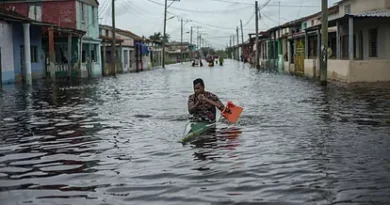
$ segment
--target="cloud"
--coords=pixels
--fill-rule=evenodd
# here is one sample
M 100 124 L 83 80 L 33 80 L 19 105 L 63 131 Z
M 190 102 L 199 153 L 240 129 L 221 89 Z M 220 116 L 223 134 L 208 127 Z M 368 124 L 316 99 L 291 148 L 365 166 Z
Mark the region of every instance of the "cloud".
M 180 41 L 181 33 L 180 18 L 184 18 L 183 35 L 183 40 L 189 42 L 190 36 L 189 32 L 193 26 L 193 43 L 196 43 L 197 30 L 196 26 L 200 26 L 199 31 L 203 33 L 203 36 L 207 43 L 211 45 L 215 48 L 224 48 L 229 41 L 231 35 L 236 35 L 236 27 L 240 25 L 240 19 L 244 25 L 244 41 L 248 38 L 247 34 L 255 32 L 254 1 L 248 0 L 181 0 L 177 2 L 168 1 L 168 5 L 172 4 L 168 9 L 167 18 L 174 17 L 167 21 L 167 33 L 171 35 L 171 40 Z M 164 0 L 116 0 L 116 27 L 129 30 L 141 36 L 149 36 L 156 32 L 163 32 L 164 4 Z M 280 0 L 280 8 L 278 0 L 271 0 L 269 4 L 261 10 L 261 19 L 259 23 L 259 29 L 264 30 L 286 22 L 318 12 L 321 8 L 321 0 Z M 99 11 L 100 23 L 111 25 L 111 0 L 105 0 L 100 2 Z M 328 0 L 329 7 L 339 0 Z M 259 6 L 264 4 L 267 0 L 259 0 Z M 279 15 L 279 7 L 280 9 L 280 18 Z M 241 30 L 239 34 L 241 37 Z

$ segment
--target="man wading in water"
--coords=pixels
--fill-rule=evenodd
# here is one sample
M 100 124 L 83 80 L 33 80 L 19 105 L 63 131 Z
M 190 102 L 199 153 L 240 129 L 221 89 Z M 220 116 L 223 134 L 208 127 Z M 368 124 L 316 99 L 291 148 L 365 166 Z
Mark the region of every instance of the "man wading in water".
M 195 93 L 189 96 L 188 103 L 188 109 L 189 113 L 193 115 L 193 120 L 195 121 L 202 122 L 206 121 L 211 122 L 215 122 L 216 120 L 216 108 L 217 108 L 222 112 L 225 106 L 224 105 L 215 94 L 205 91 L 205 88 L 204 83 L 202 79 L 198 78 L 193 81 L 194 91 Z

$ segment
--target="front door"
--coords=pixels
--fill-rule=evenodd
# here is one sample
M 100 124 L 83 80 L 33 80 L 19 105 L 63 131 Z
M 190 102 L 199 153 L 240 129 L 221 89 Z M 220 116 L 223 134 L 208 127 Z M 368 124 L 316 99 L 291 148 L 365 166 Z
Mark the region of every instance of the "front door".
M 298 39 L 300 40 L 296 40 L 296 48 L 295 65 L 295 69 L 297 74 L 304 74 L 304 67 L 305 49 L 305 44 L 303 40 L 304 39 Z

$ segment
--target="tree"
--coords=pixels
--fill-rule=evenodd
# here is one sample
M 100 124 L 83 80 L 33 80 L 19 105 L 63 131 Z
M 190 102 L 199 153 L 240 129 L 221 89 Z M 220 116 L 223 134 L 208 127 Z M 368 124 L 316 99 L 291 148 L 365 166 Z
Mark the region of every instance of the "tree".
M 155 32 L 154 34 L 149 37 L 149 39 L 153 41 L 157 41 L 162 42 L 164 40 L 165 40 L 165 43 L 169 42 L 169 38 L 170 38 L 169 34 L 166 34 L 166 39 L 163 39 L 164 38 L 162 34 L 160 33 L 162 32 L 157 32 L 157 33 Z
M 167 34 L 166 33 L 165 38 L 164 40 L 162 36 L 162 40 L 163 39 L 165 43 L 168 43 L 170 38 L 170 36 L 171 35 Z
M 149 37 L 150 40 L 155 41 L 160 41 L 162 37 L 160 32 L 156 33 L 155 33 Z

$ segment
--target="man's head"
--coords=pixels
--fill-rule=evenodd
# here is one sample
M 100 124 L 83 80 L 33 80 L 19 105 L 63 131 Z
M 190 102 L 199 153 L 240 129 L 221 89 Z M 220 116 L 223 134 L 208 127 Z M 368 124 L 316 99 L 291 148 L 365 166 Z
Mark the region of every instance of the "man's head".
M 198 78 L 199 79 L 196 79 L 193 81 L 194 91 L 196 94 L 202 93 L 206 92 L 205 91 L 204 81 L 202 79 Z

